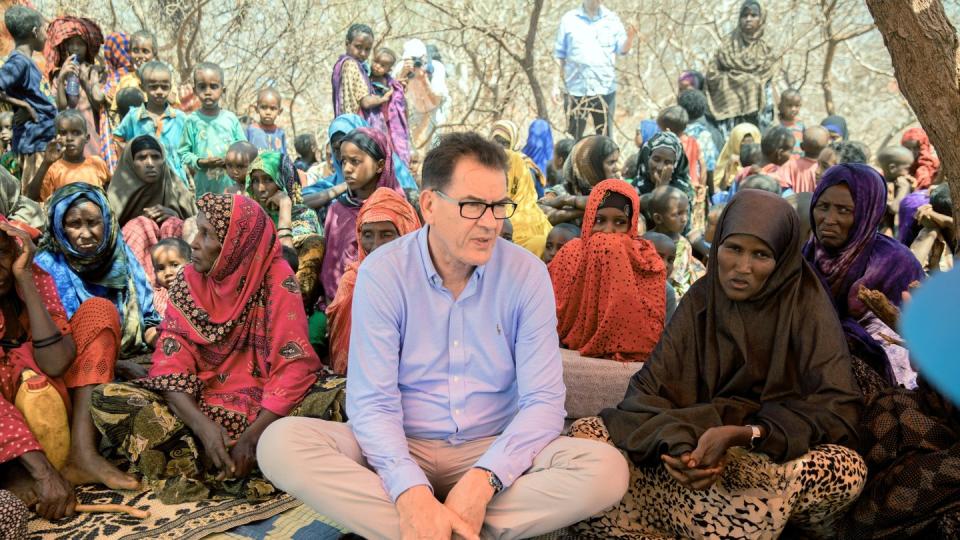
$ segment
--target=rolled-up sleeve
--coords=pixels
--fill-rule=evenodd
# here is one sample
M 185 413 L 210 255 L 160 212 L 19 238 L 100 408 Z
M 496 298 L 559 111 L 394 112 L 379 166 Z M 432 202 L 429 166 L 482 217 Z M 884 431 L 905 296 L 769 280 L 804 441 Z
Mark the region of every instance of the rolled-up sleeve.
M 403 301 L 397 287 L 389 287 L 379 282 L 382 277 L 372 275 L 365 266 L 360 266 L 352 305 L 353 319 L 364 323 L 352 325 L 350 345 L 349 374 L 347 381 L 347 411 L 354 434 L 367 461 L 379 475 L 387 492 L 394 501 L 404 492 L 414 486 L 430 485 L 424 472 L 410 455 L 404 428 L 400 389 L 398 385 Z
M 521 303 L 515 352 L 518 392 L 518 412 L 504 431 L 494 442 L 475 465 L 494 472 L 506 488 L 519 478 L 532 464 L 535 457 L 562 432 L 564 417 L 565 386 L 563 380 L 554 294 L 546 267 L 541 266 L 531 273 L 529 284 L 519 289 L 529 293 Z

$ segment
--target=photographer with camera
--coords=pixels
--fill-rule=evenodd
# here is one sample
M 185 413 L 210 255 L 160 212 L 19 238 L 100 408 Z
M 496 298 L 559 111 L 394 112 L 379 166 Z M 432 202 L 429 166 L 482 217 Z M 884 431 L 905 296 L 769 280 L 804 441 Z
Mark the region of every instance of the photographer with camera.
M 397 65 L 397 79 L 407 82 L 406 88 L 408 124 L 414 148 L 420 146 L 427 141 L 439 137 L 438 129 L 445 119 L 445 109 L 449 99 L 449 94 L 445 80 L 445 68 L 439 60 L 433 61 L 428 52 L 427 46 L 420 39 L 411 39 L 404 44 L 402 55 L 403 62 Z

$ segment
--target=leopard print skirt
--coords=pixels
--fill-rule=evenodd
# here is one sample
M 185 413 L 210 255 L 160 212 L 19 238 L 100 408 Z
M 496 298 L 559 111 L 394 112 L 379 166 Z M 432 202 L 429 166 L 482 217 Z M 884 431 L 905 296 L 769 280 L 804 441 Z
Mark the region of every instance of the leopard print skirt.
M 630 463 L 631 477 L 629 490 L 620 504 L 604 513 L 572 526 L 577 538 L 627 539 L 631 540 L 677 538 L 771 539 L 779 537 L 789 523 L 811 538 L 827 538 L 832 536 L 833 524 L 859 495 L 866 481 L 867 469 L 863 459 L 854 451 L 837 445 L 821 445 L 795 460 L 780 464 L 771 461 L 764 455 L 735 447 L 728 452 L 728 464 L 719 482 L 707 490 L 699 491 L 690 490 L 670 477 L 663 466 L 641 468 Z M 609 441 L 610 437 L 600 417 L 580 419 L 571 426 L 571 436 Z

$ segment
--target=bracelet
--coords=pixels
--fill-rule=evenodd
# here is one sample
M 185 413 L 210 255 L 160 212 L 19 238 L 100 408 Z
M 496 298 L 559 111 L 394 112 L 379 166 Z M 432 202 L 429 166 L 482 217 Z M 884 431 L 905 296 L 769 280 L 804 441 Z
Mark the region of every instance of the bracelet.
M 57 333 L 49 337 L 39 340 L 33 340 L 33 348 L 42 348 L 50 346 L 59 342 L 63 339 L 63 334 L 58 331 Z
M 287 238 L 291 238 L 293 237 L 292 233 L 288 232 L 284 233 L 282 233 L 278 234 L 278 239 Z
M 289 227 L 278 227 L 277 231 L 291 231 L 293 230 Z

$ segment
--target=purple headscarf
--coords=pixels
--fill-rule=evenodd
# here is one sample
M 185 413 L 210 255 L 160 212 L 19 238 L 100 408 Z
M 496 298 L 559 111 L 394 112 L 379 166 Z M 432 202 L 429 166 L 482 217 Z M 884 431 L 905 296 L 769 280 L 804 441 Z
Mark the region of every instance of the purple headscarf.
M 861 286 L 882 292 L 895 306 L 900 306 L 903 293 L 912 281 L 925 279 L 923 268 L 909 249 L 893 239 L 881 234 L 878 229 L 885 213 L 887 192 L 885 182 L 873 168 L 862 164 L 841 164 L 832 167 L 824 173 L 813 194 L 810 209 L 814 233 L 803 249 L 804 256 L 821 277 L 839 315 L 852 354 L 864 361 L 891 384 L 896 384 L 896 378 L 883 347 L 858 323 L 868 310 L 856 295 Z M 819 199 L 826 190 L 839 184 L 846 184 L 854 202 L 854 222 L 845 245 L 837 251 L 829 250 L 821 244 L 817 235 L 813 214 Z
M 344 114 L 342 107 L 341 96 L 341 91 L 342 73 L 343 67 L 346 62 L 355 62 L 368 89 L 369 94 L 374 94 L 374 88 L 369 78 L 365 65 L 348 54 L 342 54 L 334 65 L 332 76 L 332 93 L 334 112 L 334 118 L 338 117 Z M 386 131 L 386 125 L 380 108 L 366 110 L 361 108 L 361 114 L 370 126 L 381 131 Z
M 678 79 L 678 83 L 685 82 L 689 83 L 692 87 L 703 92 L 704 81 L 704 77 L 702 73 L 692 70 L 687 70 L 682 72 Z
M 916 238 L 919 231 L 919 227 L 914 227 L 917 223 L 915 216 L 918 209 L 930 202 L 928 190 L 920 190 L 912 193 L 903 198 L 898 209 L 899 222 L 897 238 L 905 245 L 910 246 Z
M 815 224 L 813 213 L 819 199 L 827 189 L 840 184 L 847 184 L 854 202 L 854 223 L 845 245 L 837 251 L 829 250 L 822 245 L 815 233 L 804 248 L 804 256 L 821 275 L 842 318 L 848 315 L 858 319 L 868 310 L 856 297 L 860 285 L 882 292 L 896 307 L 902 303 L 902 294 L 911 282 L 925 279 L 925 274 L 918 260 L 905 246 L 877 231 L 885 213 L 887 192 L 885 182 L 874 169 L 866 165 L 849 163 L 833 166 L 825 172 L 813 195 L 811 203 L 811 223 Z

